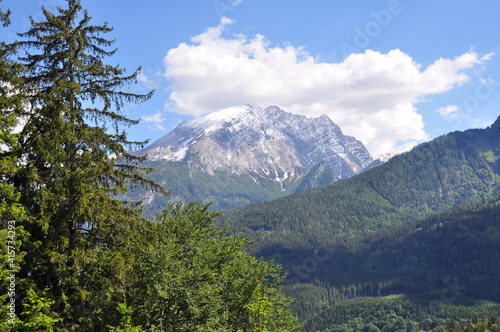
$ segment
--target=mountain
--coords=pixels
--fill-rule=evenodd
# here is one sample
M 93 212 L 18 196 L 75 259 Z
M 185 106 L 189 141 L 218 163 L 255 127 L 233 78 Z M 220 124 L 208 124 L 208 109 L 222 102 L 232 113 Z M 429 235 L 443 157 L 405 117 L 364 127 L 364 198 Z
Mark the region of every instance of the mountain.
M 233 232 L 247 234 L 254 242 L 247 248 L 252 255 L 274 260 L 283 265 L 287 274 L 286 294 L 295 298 L 293 308 L 304 324 L 304 331 L 398 331 L 423 330 L 448 323 L 451 318 L 463 323 L 474 317 L 488 318 L 500 311 L 500 293 L 498 289 L 500 270 L 500 146 L 500 116 L 491 127 L 450 133 L 418 146 L 406 153 L 398 155 L 381 165 L 349 178 L 260 204 L 224 212 L 218 222 L 228 222 Z
M 233 174 L 254 173 L 278 181 L 282 181 L 295 174 L 297 168 L 310 169 L 322 162 L 327 164 L 338 178 L 347 178 L 358 173 L 373 161 L 370 155 L 362 143 L 352 137 L 344 135 L 339 127 L 325 115 L 317 118 L 310 118 L 285 112 L 274 105 L 264 109 L 247 105 L 246 107 L 235 107 L 212 113 L 203 117 L 186 121 L 176 127 L 173 131 L 139 152 L 139 154 L 147 154 L 149 160 L 186 161 L 193 169 L 200 169 L 210 174 L 221 171 Z
M 200 118 L 185 121 L 176 127 L 173 131 L 136 153 L 140 155 L 147 155 L 146 167 L 151 167 L 155 170 L 148 176 L 173 192 L 172 197 L 162 198 L 153 197 L 148 193 L 136 191 L 129 196 L 135 199 L 146 201 L 146 209 L 149 214 L 165 205 L 167 200 L 191 201 L 189 200 L 214 201 L 214 207 L 223 210 L 262 202 L 294 193 L 302 190 L 332 183 L 339 179 L 348 178 L 373 165 L 373 159 L 362 143 L 353 137 L 344 135 L 339 127 L 325 115 L 315 118 L 288 113 L 275 106 L 264 108 L 249 106 L 235 107 L 215 112 Z
M 341 235 L 358 236 L 389 226 L 418 220 L 456 205 L 493 197 L 500 197 L 500 117 L 491 127 L 484 129 L 473 129 L 462 132 L 454 132 L 418 146 L 408 152 L 394 157 L 382 165 L 366 171 L 351 178 L 338 181 L 328 186 L 318 187 L 289 196 L 259 204 L 225 212 L 220 219 L 230 222 L 235 232 L 248 233 L 255 241 L 250 248 L 254 254 L 269 257 L 279 253 L 284 261 L 301 259 L 295 251 L 305 249 L 311 249 L 331 243 Z

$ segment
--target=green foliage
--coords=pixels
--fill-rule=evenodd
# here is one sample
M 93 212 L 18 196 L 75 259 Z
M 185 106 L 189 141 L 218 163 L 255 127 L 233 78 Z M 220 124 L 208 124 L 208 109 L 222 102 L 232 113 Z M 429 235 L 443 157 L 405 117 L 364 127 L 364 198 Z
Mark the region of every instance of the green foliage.
M 262 293 L 260 289 L 260 282 L 258 282 L 258 285 L 255 291 L 256 295 L 254 299 L 249 303 L 246 306 L 249 312 L 251 318 L 255 327 L 255 331 L 262 332 L 269 332 L 268 326 L 270 322 L 268 315 L 269 309 L 272 304 L 267 296 Z
M 41 304 L 49 304 L 55 316 L 64 319 L 55 321 L 54 329 L 104 330 L 106 324 L 116 325 L 121 317 L 114 304 L 123 301 L 123 289 L 127 287 L 130 255 L 126 247 L 131 241 L 132 230 L 141 224 L 140 211 L 133 209 L 111 195 L 125 191 L 130 182 L 138 184 L 152 184 L 141 175 L 142 169 L 132 164 L 143 159 L 128 154 L 129 149 L 143 144 L 128 141 L 120 128 L 138 123 L 118 113 L 127 102 L 143 102 L 152 95 L 139 95 L 120 90 L 136 81 L 137 72 L 129 76 L 124 76 L 124 69 L 105 64 L 105 59 L 113 55 L 116 50 L 106 50 L 114 43 L 101 36 L 111 31 L 110 27 L 90 25 L 90 17 L 77 0 L 67 0 L 68 8 L 58 8 L 55 14 L 42 7 L 43 19 L 40 23 L 31 18 L 31 28 L 22 35 L 18 45 L 27 51 L 20 60 L 25 69 L 20 76 L 22 90 L 30 105 L 8 109 L 13 119 L 24 118 L 23 128 L 17 138 L 19 143 L 9 151 L 15 161 L 22 159 L 17 172 L 8 178 L 8 185 L 14 185 L 21 195 L 19 201 L 27 211 L 27 220 L 22 225 L 29 234 L 29 240 L 22 243 L 19 252 L 27 252 L 17 277 L 21 286 L 23 280 L 30 280 L 34 284 L 28 289 L 20 289 L 18 301 L 24 305 L 17 308 L 19 318 L 26 324 L 49 324 L 41 314 L 47 309 Z M 16 206 L 8 202 L 9 207 Z
M 349 300 L 338 300 L 326 310 L 320 312 L 305 323 L 304 330 L 309 331 L 334 332 L 347 331 L 408 331 L 406 332 L 434 329 L 440 326 L 448 325 L 451 320 L 464 327 L 474 317 L 486 319 L 497 313 L 500 308 L 500 304 L 491 304 L 487 309 L 480 306 L 468 306 L 457 304 L 441 304 L 438 308 L 434 301 L 404 296 L 396 298 L 381 297 L 377 298 L 362 297 Z
M 488 129 L 453 133 L 417 147 L 411 151 L 394 158 L 385 164 L 347 180 L 262 204 L 223 213 L 221 221 L 229 221 L 233 232 L 249 234 L 254 241 L 249 252 L 258 256 L 277 259 L 289 274 L 285 293 L 295 299 L 291 308 L 310 331 L 338 327 L 339 322 L 326 315 L 337 301 L 370 296 L 378 297 L 396 293 L 422 297 L 428 301 L 439 299 L 441 292 L 449 300 L 484 299 L 500 301 L 498 289 L 500 270 L 500 227 L 498 202 L 485 202 L 481 200 L 499 197 L 499 176 L 500 138 L 497 122 Z M 365 328 L 371 322 L 358 319 L 345 329 Z M 445 316 L 433 321 L 434 326 L 445 324 Z M 470 311 L 464 310 L 459 319 L 471 318 Z M 456 294 L 445 285 L 457 284 Z M 406 321 L 407 327 L 413 328 L 416 322 Z M 458 206 L 467 202 L 481 202 Z M 445 213 L 432 215 L 448 209 Z
M 16 113 L 22 110 L 26 98 L 22 92 L 23 82 L 20 77 L 23 68 L 14 58 L 17 50 L 12 46 L 0 41 L 0 228 L 0 315 L 0 329 L 3 331 L 12 329 L 11 321 L 17 320 L 9 305 L 16 305 L 16 296 L 19 292 L 16 272 L 22 266 L 26 252 L 20 249 L 22 244 L 26 242 L 28 234 L 22 224 L 25 219 L 25 208 L 19 203 L 20 193 L 12 181 L 18 171 L 16 153 L 19 147 L 19 135 L 13 132 L 19 122 Z M 3 26 L 7 26 L 10 22 L 8 10 L 4 11 L 0 9 L 0 20 Z
M 137 293 L 133 295 L 134 305 L 137 309 L 135 321 L 147 330 L 232 331 L 239 329 L 246 331 L 253 331 L 255 326 L 262 326 L 253 320 L 255 315 L 265 315 L 267 324 L 275 331 L 291 331 L 298 330 L 298 322 L 286 308 L 288 301 L 278 290 L 282 280 L 279 267 L 275 264 L 258 260 L 244 253 L 242 248 L 249 242 L 245 237 L 237 236 L 225 237 L 225 228 L 221 229 L 212 223 L 218 213 L 209 211 L 209 205 L 196 202 L 185 204 L 170 204 L 170 208 L 158 214 L 155 224 L 151 224 L 145 235 L 144 244 L 138 259 Z M 261 303 L 265 297 L 267 306 L 256 314 L 255 303 Z
M 142 327 L 138 326 L 133 326 L 132 321 L 133 308 L 129 307 L 124 303 L 119 303 L 117 308 L 119 313 L 123 316 L 120 320 L 120 323 L 118 327 L 108 326 L 110 332 L 140 332 L 142 331 Z
M 33 288 L 29 287 L 26 292 L 26 300 L 23 304 L 24 309 L 21 315 L 24 316 L 18 324 L 21 330 L 32 331 L 53 331 L 56 324 L 63 321 L 63 318 L 58 318 L 54 317 L 54 313 L 52 313 L 51 308 L 54 305 L 55 301 L 50 301 L 46 295 L 38 295 Z M 43 293 L 48 294 L 47 289 Z
M 187 202 L 194 201 L 213 202 L 212 209 L 217 210 L 224 210 L 247 205 L 253 203 L 258 203 L 285 195 L 280 190 L 279 184 L 270 181 L 257 183 L 249 175 L 233 175 L 221 172 L 211 175 L 201 171 L 191 170 L 187 163 L 161 161 L 145 161 L 141 165 L 154 169 L 147 177 L 152 180 L 163 185 L 171 191 L 173 195 L 152 197 L 152 193 L 140 188 L 131 191 L 126 195 L 127 199 L 149 201 L 144 207 L 144 215 L 149 218 L 155 216 L 157 212 L 163 210 L 171 202 Z
M 412 303 L 404 317 L 408 324 L 414 325 L 416 318 L 411 318 L 409 314 L 424 313 L 431 326 L 443 325 L 445 320 L 452 317 L 461 321 L 474 315 L 485 317 L 493 314 L 500 309 L 498 304 L 479 301 L 483 299 L 500 302 L 500 293 L 497 286 L 500 282 L 500 202 L 494 202 L 458 206 L 420 221 L 386 228 L 359 238 L 340 237 L 335 246 L 324 248 L 319 254 L 299 252 L 305 260 L 316 257 L 314 269 L 306 265 L 289 264 L 284 266 L 290 273 L 288 282 L 302 282 L 289 284 L 283 289 L 287 295 L 296 299 L 291 308 L 305 324 L 306 330 L 325 329 L 347 323 L 341 317 L 331 314 L 339 311 L 338 304 L 353 298 L 374 297 L 383 296 L 389 312 L 399 305 Z M 373 306 L 380 300 L 373 298 L 350 303 L 359 303 L 360 308 Z M 458 314 L 453 313 L 458 305 L 462 305 Z M 357 324 L 373 322 L 369 320 Z M 406 294 L 397 296 L 388 294 Z M 352 317 L 359 317 L 359 313 Z
M 19 250 L 23 242 L 27 241 L 28 234 L 22 226 L 17 226 L 12 222 L 2 221 L 2 229 L 0 229 L 0 262 L 1 266 L 0 271 L 0 300 L 1 304 L 0 311 L 0 331 L 10 331 L 12 327 L 11 322 L 18 320 L 17 316 L 13 316 L 9 306 L 10 303 L 16 307 L 20 305 L 16 297 L 20 290 L 16 273 L 18 272 L 23 264 L 26 252 Z M 15 302 L 11 302 L 12 298 Z
M 9 25 L 11 23 L 10 18 L 10 10 L 7 10 L 5 13 L 1 8 L 0 10 L 0 21 L 4 27 Z M 0 1 L 1 3 L 1 0 Z
M 250 331 L 262 332 L 281 331 L 299 331 L 299 326 L 289 312 L 288 313 L 285 309 L 289 302 L 282 294 L 275 292 L 276 287 L 264 289 L 263 283 L 260 279 L 256 279 L 256 286 L 252 297 L 245 307 L 248 312 L 248 318 L 251 326 Z
M 196 203 L 172 206 L 158 216 L 156 224 L 141 218 L 141 211 L 116 197 L 135 185 L 149 185 L 150 189 L 165 193 L 163 189 L 144 177 L 144 169 L 134 164 L 144 159 L 129 154 L 129 149 L 142 146 L 143 142 L 130 142 L 120 128 L 138 123 L 118 113 L 125 103 L 146 101 L 152 94 L 139 95 L 120 90 L 136 81 L 137 72 L 125 77 L 123 69 L 105 64 L 104 60 L 116 52 L 108 49 L 114 42 L 101 37 L 112 28 L 90 24 L 90 17 L 77 0 L 67 0 L 68 6 L 53 13 L 42 7 L 44 21 L 36 22 L 31 18 L 31 28 L 20 36 L 24 39 L 18 43 L 27 52 L 20 60 L 24 67 L 9 59 L 14 54 L 11 45 L 0 44 L 1 93 L 0 143 L 2 147 L 0 163 L 0 216 L 3 227 L 0 231 L 2 303 L 15 302 L 15 312 L 6 305 L 1 306 L 1 330 L 44 331 L 181 331 L 254 331 L 253 314 L 265 317 L 267 326 L 274 331 L 296 331 L 300 329 L 296 319 L 287 308 L 289 301 L 279 290 L 283 279 L 278 265 L 253 258 L 243 251 L 249 240 L 240 236 L 229 236 L 212 223 L 218 213 L 209 211 L 209 206 Z M 267 307 L 255 313 L 252 305 L 266 298 Z M 12 130 L 21 117 L 24 123 L 20 134 L 13 134 Z M 0 19 L 7 23 L 8 13 L 0 12 Z
M 15 153 L 19 145 L 19 135 L 14 133 L 14 129 L 18 125 L 19 119 L 15 112 L 20 112 L 23 108 L 25 97 L 23 93 L 21 93 L 23 82 L 20 76 L 22 72 L 22 66 L 11 58 L 16 54 L 14 46 L 0 42 L 0 152 L 0 218 L 2 225 L 7 228 L 7 222 L 12 221 L 21 220 L 24 216 L 25 212 L 23 206 L 19 204 L 20 194 L 13 184 L 13 178 L 19 169 L 16 164 L 17 160 Z M 0 19 L 5 25 L 9 23 L 8 12 L 0 11 Z
M 411 331 L 421 328 L 434 328 L 438 331 L 498 331 L 498 318 L 485 319 L 499 311 L 498 304 L 481 300 L 500 301 L 500 246 L 500 203 L 496 201 L 469 204 L 500 195 L 500 144 L 497 121 L 490 129 L 453 133 L 421 146 L 355 178 L 243 210 L 226 213 L 225 218 L 235 219 L 231 230 L 250 234 L 256 241 L 251 246 L 248 237 L 227 234 L 228 229 L 213 223 L 218 214 L 202 203 L 172 204 L 151 222 L 140 217 L 141 211 L 117 198 L 131 187 L 148 184 L 163 193 L 135 163 L 144 160 L 127 152 L 144 142 L 130 142 L 121 128 L 138 123 L 119 113 L 126 103 L 146 101 L 152 94 L 139 95 L 120 90 L 135 82 L 138 71 L 126 77 L 124 69 L 104 63 L 114 52 L 111 41 L 101 36 L 112 30 L 107 25 L 95 26 L 78 0 L 67 0 L 68 6 L 53 13 L 43 8 L 43 22 L 32 21 L 20 44 L 27 53 L 17 61 L 14 45 L 0 44 L 0 192 L 1 302 L 16 301 L 15 325 L 6 322 L 11 312 L 5 304 L 0 308 L 1 330 L 52 331 L 298 331 L 301 327 L 289 308 L 293 308 L 309 331 Z M 211 184 L 198 174 L 194 185 L 206 193 L 220 186 L 214 198 L 222 196 L 226 184 L 239 184 L 234 192 L 226 193 L 227 204 L 235 204 L 232 195 L 243 201 L 269 197 L 251 188 L 252 179 L 233 179 L 221 176 Z M 250 256 L 248 252 L 282 261 L 292 277 L 281 293 L 283 278 L 280 264 Z M 332 175 L 319 169 L 303 181 L 328 181 Z M 179 165 L 179 181 L 169 183 L 186 187 L 188 172 Z M 310 186 L 304 182 L 286 185 L 299 190 Z M 9 23 L 8 11 L 0 11 L 2 24 Z M 24 123 L 20 134 L 12 133 L 22 117 Z M 263 180 L 259 186 L 275 190 L 274 184 Z M 8 280 L 16 270 L 16 286 Z M 187 186 L 187 191 L 195 196 L 196 188 Z M 291 304 L 289 295 L 299 300 Z
M 455 332 L 491 332 L 500 332 L 500 318 L 493 316 L 489 319 L 479 319 L 476 317 L 472 318 L 467 324 L 461 324 L 454 320 L 451 320 L 448 324 L 437 327 L 429 331 L 436 332 L 448 332 L 446 331 Z

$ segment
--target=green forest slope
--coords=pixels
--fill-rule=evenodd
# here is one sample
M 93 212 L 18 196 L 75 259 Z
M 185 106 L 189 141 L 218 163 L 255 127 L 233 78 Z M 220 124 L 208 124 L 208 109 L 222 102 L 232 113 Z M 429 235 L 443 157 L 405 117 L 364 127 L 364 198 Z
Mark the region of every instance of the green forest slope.
M 396 156 L 384 164 L 346 180 L 341 180 L 331 185 L 311 189 L 294 195 L 239 209 L 225 212 L 220 220 L 231 223 L 233 231 L 249 234 L 255 242 L 251 249 L 253 254 L 269 257 L 277 253 L 285 255 L 290 251 L 310 249 L 335 243 L 335 239 L 345 235 L 357 236 L 369 233 L 385 227 L 416 221 L 456 205 L 499 196 L 500 152 L 500 132 L 497 128 L 500 124 L 500 118 L 490 128 L 451 133 L 415 147 L 409 152 Z
M 455 207 L 420 221 L 386 228 L 362 237 L 354 238 L 342 237 L 334 246 L 321 248 L 302 254 L 305 258 L 299 263 L 290 264 L 286 267 L 290 272 L 286 293 L 296 298 L 294 309 L 306 322 L 306 331 L 315 331 L 345 324 L 362 312 L 366 317 L 365 323 L 382 322 L 400 305 L 409 307 L 400 315 L 409 324 L 414 324 L 420 316 L 430 326 L 441 325 L 444 318 L 464 319 L 476 316 L 486 316 L 499 313 L 500 307 L 492 302 L 500 302 L 500 204 L 500 200 L 486 203 L 468 204 Z M 342 315 L 339 306 L 355 307 L 356 316 Z M 376 316 L 372 309 L 380 304 L 390 308 L 376 318 L 370 316 Z M 463 306 L 458 313 L 448 314 L 457 310 L 456 305 Z M 395 298 L 387 296 L 393 294 L 405 294 Z M 414 311 L 411 306 L 421 308 Z M 445 308 L 448 313 L 443 315 Z M 485 303 L 492 304 L 485 307 Z
M 283 264 L 288 274 L 285 294 L 295 298 L 293 308 L 304 324 L 304 331 L 410 331 L 437 327 L 448 324 L 452 318 L 465 326 L 469 318 L 480 317 L 486 319 L 500 313 L 500 205 L 499 201 L 500 157 L 500 117 L 490 128 L 451 133 L 416 147 L 411 151 L 393 158 L 385 164 L 349 179 L 257 205 L 225 212 L 219 222 L 229 222 L 234 232 L 248 233 L 254 241 L 249 250 L 252 254 L 275 260 Z

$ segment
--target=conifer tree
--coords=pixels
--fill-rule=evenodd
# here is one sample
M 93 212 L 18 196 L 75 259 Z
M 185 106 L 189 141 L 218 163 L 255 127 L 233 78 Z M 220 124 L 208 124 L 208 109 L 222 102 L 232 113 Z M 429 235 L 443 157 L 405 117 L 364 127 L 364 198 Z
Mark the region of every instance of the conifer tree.
M 85 331 L 103 330 L 120 322 L 119 303 L 123 303 L 127 296 L 128 276 L 133 260 L 127 249 L 129 242 L 134 241 L 133 231 L 141 227 L 140 211 L 113 196 L 125 192 L 128 185 L 150 185 L 163 192 L 161 188 L 144 178 L 142 169 L 135 164 L 143 159 L 130 154 L 128 150 L 144 146 L 144 142 L 130 142 L 123 128 L 137 123 L 119 112 L 128 103 L 139 103 L 148 100 L 153 92 L 143 95 L 126 92 L 126 87 L 135 82 L 139 69 L 127 77 L 123 68 L 106 64 L 105 60 L 115 53 L 115 49 L 108 50 L 114 42 L 102 36 L 112 30 L 108 25 L 91 25 L 91 18 L 78 0 L 67 0 L 67 8 L 59 8 L 53 13 L 42 7 L 44 20 L 38 23 L 31 17 L 31 28 L 20 36 L 19 44 L 26 52 L 20 60 L 27 70 L 24 79 L 30 107 L 26 112 L 18 112 L 17 116 L 25 118 L 26 122 L 20 135 L 20 156 L 23 161 L 15 182 L 22 195 L 21 201 L 28 211 L 29 221 L 26 226 L 31 235 L 30 242 L 23 248 L 28 252 L 22 274 L 29 289 L 52 304 L 46 314 L 56 319 L 61 318 L 57 326 L 62 329 Z
M 0 42 L 0 265 L 0 300 L 2 304 L 0 311 L 0 330 L 8 330 L 16 320 L 14 313 L 10 309 L 16 307 L 15 298 L 17 290 L 16 280 L 11 278 L 14 271 L 18 270 L 23 260 L 24 253 L 18 250 L 22 240 L 27 237 L 21 223 L 25 214 L 23 206 L 19 203 L 20 195 L 13 183 L 13 179 L 18 169 L 16 164 L 17 160 L 15 154 L 18 147 L 18 136 L 14 131 L 19 122 L 15 113 L 23 108 L 24 98 L 21 89 L 22 85 L 20 77 L 22 66 L 12 59 L 15 54 L 15 48 L 3 42 Z M 0 10 L 0 22 L 4 27 L 10 24 L 9 11 Z M 12 303 L 12 307 L 8 306 Z
M 218 230 L 212 223 L 216 214 L 210 213 L 207 206 L 194 203 L 164 211 L 159 225 L 143 219 L 137 209 L 113 196 L 125 192 L 129 185 L 148 185 L 164 193 L 162 188 L 143 177 L 144 170 L 135 164 L 143 159 L 130 154 L 127 150 L 141 147 L 146 142 L 130 142 L 121 128 L 138 123 L 119 113 L 126 103 L 146 101 L 152 94 L 141 95 L 125 92 L 124 88 L 135 82 L 138 70 L 128 77 L 123 69 L 104 63 L 116 50 L 107 50 L 114 42 L 101 36 L 111 31 L 107 25 L 97 26 L 89 24 L 91 19 L 78 0 L 67 0 L 68 8 L 58 8 L 55 14 L 42 7 L 44 20 L 40 22 L 31 21 L 31 29 L 19 36 L 23 39 L 18 43 L 27 53 L 20 59 L 25 71 L 22 77 L 22 84 L 29 106 L 14 109 L 14 119 L 23 118 L 23 127 L 15 151 L 19 169 L 11 177 L 27 215 L 25 225 L 30 239 L 21 248 L 27 253 L 20 274 L 22 290 L 17 314 L 21 321 L 15 326 L 20 330 L 53 331 L 139 331 L 143 328 L 165 330 L 247 331 L 271 329 L 275 331 L 296 331 L 300 328 L 294 316 L 286 309 L 289 300 L 277 291 L 282 280 L 278 266 L 252 258 L 241 250 L 247 241 L 239 237 L 225 237 L 225 230 Z M 176 288 L 168 287 L 173 280 Z
M 20 90 L 21 84 L 20 74 L 22 67 L 11 58 L 15 52 L 15 48 L 0 41 L 0 216 L 3 224 L 7 219 L 14 220 L 19 218 L 22 213 L 22 206 L 18 202 L 20 194 L 16 191 L 12 181 L 13 175 L 17 172 L 15 151 L 18 144 L 18 134 L 14 134 L 15 128 L 18 124 L 18 119 L 16 115 L 16 110 L 22 110 L 24 98 Z M 10 23 L 9 16 L 9 11 L 5 12 L 0 9 L 0 21 L 5 27 Z

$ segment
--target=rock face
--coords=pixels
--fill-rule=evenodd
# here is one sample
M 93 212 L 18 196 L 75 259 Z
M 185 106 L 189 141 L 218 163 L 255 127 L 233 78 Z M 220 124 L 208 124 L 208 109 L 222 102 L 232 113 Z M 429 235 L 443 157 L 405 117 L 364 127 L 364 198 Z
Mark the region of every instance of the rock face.
M 150 161 L 161 160 L 187 162 L 191 169 L 213 174 L 218 171 L 233 174 L 254 174 L 279 182 L 295 177 L 300 169 L 310 170 L 321 163 L 330 167 L 336 178 L 347 178 L 360 172 L 374 161 L 362 143 L 353 137 L 344 135 L 339 127 L 325 115 L 317 118 L 309 118 L 305 116 L 288 113 L 275 106 L 271 106 L 264 109 L 248 105 L 243 107 L 236 107 L 223 110 L 195 119 L 183 122 L 171 132 L 138 153 L 142 155 L 147 154 Z

